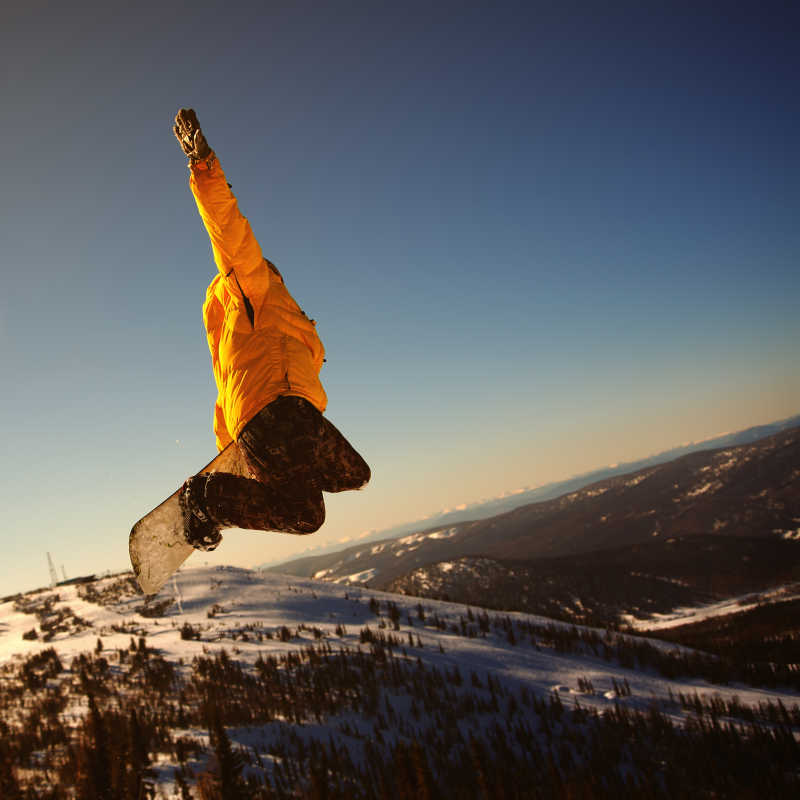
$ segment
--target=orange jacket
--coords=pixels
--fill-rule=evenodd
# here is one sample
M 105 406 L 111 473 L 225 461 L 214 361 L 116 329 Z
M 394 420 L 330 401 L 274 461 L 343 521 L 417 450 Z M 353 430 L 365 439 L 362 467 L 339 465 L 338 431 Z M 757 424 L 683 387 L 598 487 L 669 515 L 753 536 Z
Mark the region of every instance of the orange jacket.
M 314 321 L 308 319 L 287 290 L 279 272 L 263 255 L 247 220 L 240 212 L 220 164 L 213 153 L 208 160 L 190 165 L 190 186 L 211 242 L 218 273 L 208 287 L 203 313 L 218 393 L 215 409 L 214 428 L 219 450 L 237 438 L 245 424 L 265 406 L 283 394 L 304 397 L 323 413 L 328 400 L 318 376 L 324 359 L 324 348 L 316 332 Z

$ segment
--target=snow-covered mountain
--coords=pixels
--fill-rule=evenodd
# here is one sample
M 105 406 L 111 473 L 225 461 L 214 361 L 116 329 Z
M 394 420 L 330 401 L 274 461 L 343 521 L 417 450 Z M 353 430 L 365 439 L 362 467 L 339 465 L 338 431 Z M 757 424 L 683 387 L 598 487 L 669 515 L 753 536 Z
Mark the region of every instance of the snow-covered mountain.
M 776 798 L 800 787 L 800 694 L 795 690 L 746 686 L 716 660 L 665 643 L 577 627 L 526 614 L 491 612 L 320 581 L 220 567 L 182 570 L 155 598 L 140 595 L 130 573 L 21 595 L 0 603 L 0 701 L 4 710 L 0 781 L 8 798 L 20 796 L 27 785 L 40 797 L 128 797 L 127 791 L 150 792 L 159 797 L 202 797 L 413 797 L 540 796 L 567 796 L 566 786 L 592 789 L 596 797 L 661 786 L 709 790 L 730 779 L 730 763 L 742 764 L 741 786 L 766 786 Z M 718 767 L 699 768 L 713 745 Z
M 668 573 L 673 585 L 682 583 L 710 599 L 719 599 L 724 592 L 754 591 L 791 580 L 796 565 L 800 565 L 800 428 L 793 428 L 750 444 L 694 453 L 671 462 L 601 481 L 553 500 L 527 505 L 493 518 L 423 530 L 403 537 L 354 546 L 335 554 L 290 562 L 273 569 L 341 583 L 426 594 L 424 587 L 436 578 L 436 596 L 467 599 L 458 589 L 468 572 L 483 580 L 484 597 L 507 595 L 514 581 L 510 571 L 530 575 L 530 583 L 536 584 L 537 575 L 548 582 L 547 596 L 566 586 L 570 595 L 580 594 L 580 574 L 596 574 L 609 578 L 602 586 L 615 590 L 635 573 L 641 577 L 628 600 L 632 607 L 666 593 L 656 580 Z M 553 611 L 548 606 L 495 604 L 495 607 Z M 521 580 L 517 598 L 535 595 Z M 702 598 L 686 593 L 673 597 L 678 603 Z M 643 572 L 655 576 L 656 582 L 641 579 Z M 723 565 L 729 581 L 718 574 Z
M 635 461 L 610 465 L 560 481 L 533 488 L 515 489 L 501 496 L 466 504 L 458 509 L 445 511 L 420 520 L 410 521 L 372 534 L 362 539 L 361 546 L 426 530 L 446 529 L 462 522 L 486 519 L 508 512 L 524 505 L 542 502 L 575 492 L 595 483 L 669 462 L 693 453 L 749 444 L 792 428 L 800 427 L 800 414 L 789 418 L 731 433 L 722 434 L 697 442 L 689 442 Z M 313 559 L 344 551 L 341 543 L 321 547 L 302 558 L 276 564 L 261 565 L 291 574 L 311 575 L 305 565 Z

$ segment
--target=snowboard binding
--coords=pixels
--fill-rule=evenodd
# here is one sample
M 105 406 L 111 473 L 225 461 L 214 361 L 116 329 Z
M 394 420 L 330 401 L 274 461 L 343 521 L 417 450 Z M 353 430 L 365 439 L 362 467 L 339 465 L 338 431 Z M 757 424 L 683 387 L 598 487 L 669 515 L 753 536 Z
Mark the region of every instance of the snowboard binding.
M 205 505 L 205 485 L 208 478 L 208 474 L 199 474 L 189 478 L 182 486 L 178 497 L 183 518 L 185 539 L 193 548 L 209 552 L 215 550 L 222 539 L 221 528 L 211 517 Z

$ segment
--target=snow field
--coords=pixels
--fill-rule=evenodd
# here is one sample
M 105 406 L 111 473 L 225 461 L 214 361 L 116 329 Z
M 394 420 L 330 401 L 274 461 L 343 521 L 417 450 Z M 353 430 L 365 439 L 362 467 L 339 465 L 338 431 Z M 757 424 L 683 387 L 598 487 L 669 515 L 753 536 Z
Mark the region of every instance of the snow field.
M 472 690 L 469 677 L 475 675 L 481 687 L 476 694 L 488 698 L 492 681 L 510 696 L 525 691 L 542 700 L 557 695 L 567 708 L 576 705 L 602 713 L 618 706 L 645 712 L 655 703 L 675 722 L 687 717 L 674 698 L 680 695 L 734 701 L 751 706 L 781 702 L 789 708 L 800 704 L 800 693 L 735 686 L 718 686 L 701 679 L 669 680 L 652 671 L 630 669 L 586 651 L 564 652 L 532 640 L 525 626 L 549 626 L 566 631 L 583 629 L 530 614 L 488 611 L 486 627 L 476 636 L 480 609 L 307 579 L 227 567 L 183 569 L 158 595 L 147 600 L 135 592 L 128 576 L 114 576 L 91 584 L 93 595 L 79 585 L 41 591 L 35 598 L 42 605 L 50 597 L 49 612 L 68 621 L 49 641 L 23 639 L 23 635 L 47 621 L 16 609 L 14 600 L 0 605 L 0 668 L 53 646 L 66 669 L 77 655 L 94 650 L 100 638 L 104 650 L 128 649 L 132 639 L 145 638 L 147 646 L 188 674 L 195 657 L 213 657 L 224 650 L 233 659 L 254 669 L 258 660 L 325 644 L 336 650 L 369 653 L 371 645 L 364 635 L 397 637 L 394 656 L 413 666 L 416 660 L 445 674 L 459 672 L 464 681 L 463 690 L 453 689 L 452 699 Z M 364 758 L 364 743 L 374 736 L 374 723 L 360 714 L 347 712 L 297 724 L 278 719 L 256 727 L 227 729 L 232 743 L 256 752 L 265 763 L 271 761 L 270 746 L 290 723 L 293 734 L 307 741 L 334 738 L 345 746 L 356 763 Z M 408 696 L 384 690 L 379 703 L 389 723 L 388 741 L 413 734 L 417 724 Z M 175 760 L 163 753 L 155 766 L 160 791 L 167 797 L 174 791 Z M 480 712 L 457 721 L 465 736 L 496 724 L 498 716 Z M 189 729 L 175 732 L 208 748 L 208 731 Z M 65 711 L 75 724 L 87 711 L 77 702 Z M 207 755 L 189 761 L 196 773 L 205 768 Z M 678 650 L 673 644 L 651 641 L 657 649 L 668 652 Z M 115 596 L 103 599 L 103 592 L 116 588 Z M 29 596 L 16 606 L 33 607 Z
M 633 629 L 646 633 L 699 622 L 716 617 L 748 611 L 765 604 L 800 599 L 800 584 L 790 584 L 756 593 L 752 593 L 712 603 L 680 607 L 668 613 L 657 613 L 645 618 L 640 618 L 630 615 L 623 615 L 623 621 Z
M 334 647 L 359 648 L 359 630 L 366 626 L 377 630 L 380 620 L 369 607 L 369 601 L 392 602 L 400 609 L 399 629 L 391 631 L 401 638 L 420 637 L 424 660 L 441 667 L 459 666 L 463 672 L 476 671 L 545 694 L 564 684 L 576 690 L 579 678 L 588 677 L 599 691 L 585 699 L 602 710 L 612 682 L 627 679 L 639 700 L 666 699 L 670 690 L 737 694 L 743 703 L 782 699 L 790 704 L 798 702 L 798 694 L 739 687 L 728 689 L 701 681 L 668 681 L 662 677 L 629 670 L 595 657 L 559 654 L 546 648 L 514 645 L 492 632 L 483 637 L 470 638 L 454 632 L 468 611 L 463 605 L 404 596 L 319 581 L 229 567 L 184 568 L 175 576 L 183 612 L 179 611 L 172 581 L 148 602 L 133 593 L 105 606 L 83 599 L 79 585 L 41 592 L 43 597 L 55 593 L 61 598 L 54 608 L 66 607 L 91 626 L 74 633 L 57 633 L 51 641 L 22 639 L 23 634 L 38 625 L 35 617 L 14 610 L 14 602 L 0 604 L 0 663 L 20 659 L 53 646 L 65 664 L 80 653 L 93 650 L 99 637 L 107 649 L 128 648 L 131 638 L 143 636 L 168 661 L 190 661 L 194 656 L 236 646 L 236 659 L 251 664 L 261 655 L 282 654 L 319 641 L 319 634 Z M 553 625 L 571 630 L 574 626 L 531 614 L 488 611 L 489 616 L 510 620 L 516 624 Z M 739 599 L 693 611 L 692 619 L 741 607 Z M 435 614 L 446 626 L 445 631 L 433 628 L 417 619 L 420 604 L 428 616 Z M 274 636 L 282 627 L 299 628 L 298 637 L 286 642 Z M 149 617 L 140 612 L 166 602 L 163 616 Z M 187 624 L 199 633 L 200 639 L 182 639 L 182 630 Z M 679 649 L 673 644 L 651 640 L 651 644 L 668 652 Z M 632 620 L 635 627 L 656 628 L 652 620 Z M 662 626 L 688 621 L 671 615 Z M 773 592 L 769 595 L 783 599 L 800 595 Z M 108 578 L 96 584 L 99 589 L 118 579 Z M 344 626 L 344 636 L 337 633 L 338 626 Z

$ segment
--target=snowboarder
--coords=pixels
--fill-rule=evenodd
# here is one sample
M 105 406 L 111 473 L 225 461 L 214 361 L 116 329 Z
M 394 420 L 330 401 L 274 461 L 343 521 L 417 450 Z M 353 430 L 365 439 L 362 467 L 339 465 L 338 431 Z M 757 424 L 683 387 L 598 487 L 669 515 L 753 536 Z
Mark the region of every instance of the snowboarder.
M 214 550 L 221 540 L 220 529 L 230 527 L 306 534 L 316 531 L 326 518 L 322 493 L 362 488 L 370 478 L 370 468 L 344 437 L 323 415 L 328 400 L 319 378 L 325 353 L 313 320 L 308 319 L 287 290 L 280 272 L 263 254 L 246 218 L 242 215 L 215 152 L 209 147 L 193 109 L 180 109 L 173 130 L 184 153 L 189 157 L 190 186 L 209 237 L 218 271 L 207 290 L 203 313 L 218 394 L 214 415 L 214 428 L 219 451 L 235 441 L 251 477 L 218 472 L 193 475 L 183 485 L 179 494 L 187 542 L 198 549 Z

